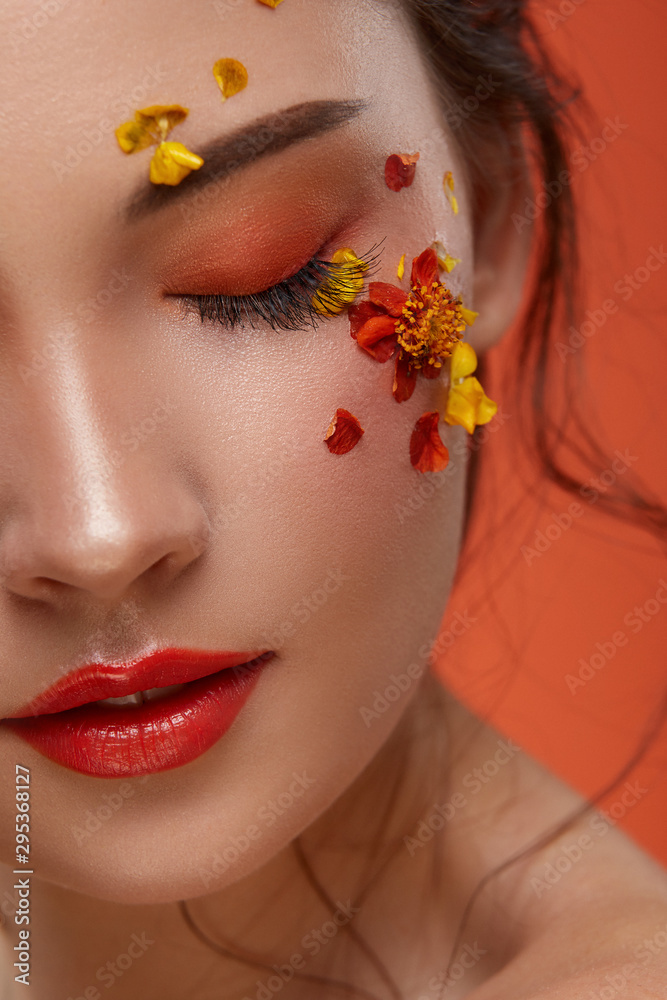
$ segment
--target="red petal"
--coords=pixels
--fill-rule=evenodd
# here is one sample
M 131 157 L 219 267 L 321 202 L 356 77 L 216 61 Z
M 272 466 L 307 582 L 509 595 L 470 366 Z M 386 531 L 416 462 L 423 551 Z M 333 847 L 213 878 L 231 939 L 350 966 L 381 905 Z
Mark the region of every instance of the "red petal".
M 369 319 L 376 316 L 383 315 L 384 311 L 367 300 L 351 305 L 348 310 L 348 314 L 350 321 L 350 331 L 351 335 L 355 340 L 359 330 Z
M 356 446 L 364 432 L 357 418 L 344 408 L 338 408 L 326 433 L 324 440 L 331 453 L 340 455 L 348 453 Z
M 407 293 L 395 286 L 388 283 L 380 282 L 371 282 L 369 285 L 369 297 L 372 303 L 383 308 L 392 316 L 399 317 L 408 298 Z
M 420 370 L 423 377 L 430 379 L 438 378 L 442 371 L 442 367 L 439 367 L 425 363 Z
M 389 316 L 381 315 L 369 319 L 359 331 L 357 335 L 357 343 L 376 360 L 382 363 L 386 362 L 393 354 L 397 344 L 397 335 L 395 331 L 396 321 Z
M 411 368 L 409 361 L 403 354 L 399 354 L 396 359 L 395 372 L 393 386 L 393 395 L 397 402 L 402 402 L 408 400 L 413 393 L 416 384 L 417 374 L 415 370 Z
M 438 267 L 437 254 L 433 249 L 429 247 L 418 257 L 413 260 L 411 281 L 412 285 L 420 286 L 423 285 L 429 286 L 438 279 Z
M 449 454 L 439 435 L 438 426 L 440 414 L 436 411 L 423 414 L 416 423 L 410 439 L 410 457 L 412 465 L 421 473 L 443 471 L 447 467 L 449 460 Z
M 397 192 L 403 188 L 412 185 L 415 176 L 416 166 L 420 153 L 411 155 L 393 154 L 388 157 L 385 164 L 385 181 L 390 190 Z

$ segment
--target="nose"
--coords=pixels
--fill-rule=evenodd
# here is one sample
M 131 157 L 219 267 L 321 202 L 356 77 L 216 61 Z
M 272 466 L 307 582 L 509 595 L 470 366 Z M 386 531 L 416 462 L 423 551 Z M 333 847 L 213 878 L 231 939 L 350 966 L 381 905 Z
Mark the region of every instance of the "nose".
M 13 439 L 2 448 L 11 448 L 12 483 L 4 485 L 0 502 L 0 581 L 8 593 L 71 609 L 73 594 L 81 601 L 112 605 L 130 596 L 141 597 L 168 586 L 205 550 L 211 527 L 205 510 L 184 473 L 179 473 L 172 452 L 162 443 L 169 438 L 168 417 L 162 420 L 153 402 L 154 417 L 144 417 L 145 438 L 135 449 L 133 437 L 120 449 L 111 447 L 120 434 L 104 435 L 99 424 L 81 405 L 68 409 L 66 416 L 36 421 L 39 406 L 29 409 Z

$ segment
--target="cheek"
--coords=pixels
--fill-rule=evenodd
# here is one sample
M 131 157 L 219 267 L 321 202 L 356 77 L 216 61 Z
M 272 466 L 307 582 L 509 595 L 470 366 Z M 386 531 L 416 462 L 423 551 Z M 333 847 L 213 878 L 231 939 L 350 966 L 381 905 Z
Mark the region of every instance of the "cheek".
M 256 346 L 245 345 L 247 363 L 226 400 L 227 417 L 219 410 L 219 445 L 212 441 L 209 454 L 225 456 L 207 470 L 213 494 L 221 500 L 214 558 L 245 596 L 233 604 L 252 630 L 260 629 L 263 642 L 285 655 L 310 655 L 309 675 L 328 672 L 319 655 L 322 643 L 337 653 L 336 676 L 349 671 L 349 682 L 363 692 L 371 679 L 381 679 L 386 659 L 414 660 L 422 643 L 434 638 L 455 567 L 462 516 L 465 453 L 458 432 L 441 423 L 440 432 L 450 448 L 450 464 L 443 473 L 423 475 L 415 471 L 409 460 L 409 441 L 416 419 L 434 408 L 442 383 L 420 379 L 412 399 L 399 405 L 392 397 L 393 364 L 379 364 L 358 348 L 350 336 L 348 318 L 342 316 L 305 332 L 262 335 Z M 331 455 L 323 439 L 336 408 L 345 407 L 358 418 L 365 432 L 356 447 L 346 455 Z M 229 422 L 237 429 L 233 439 L 223 432 Z M 216 403 L 211 399 L 207 411 L 212 417 Z

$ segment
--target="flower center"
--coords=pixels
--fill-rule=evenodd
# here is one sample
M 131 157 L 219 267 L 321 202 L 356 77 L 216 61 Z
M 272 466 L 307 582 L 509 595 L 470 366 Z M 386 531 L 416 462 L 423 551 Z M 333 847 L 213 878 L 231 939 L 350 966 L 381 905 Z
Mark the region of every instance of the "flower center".
M 410 354 L 412 367 L 419 369 L 427 364 L 439 368 L 445 359 L 450 356 L 456 343 L 461 340 L 466 326 L 459 303 L 442 283 L 435 282 L 430 286 L 413 287 L 403 308 L 401 319 L 397 325 L 398 343 L 405 353 Z

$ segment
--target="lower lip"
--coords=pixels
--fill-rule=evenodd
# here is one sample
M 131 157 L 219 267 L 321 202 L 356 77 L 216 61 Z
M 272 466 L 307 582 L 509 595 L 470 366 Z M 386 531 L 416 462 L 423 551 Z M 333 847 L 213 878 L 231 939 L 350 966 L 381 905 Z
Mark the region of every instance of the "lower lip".
M 260 663 L 224 670 L 188 683 L 179 691 L 160 699 L 146 702 L 138 706 L 110 706 L 92 703 L 66 711 L 34 717 L 7 719 L 3 723 L 47 758 L 74 771 L 101 778 L 123 778 L 146 775 L 181 767 L 205 753 L 228 731 L 256 685 L 268 657 Z

